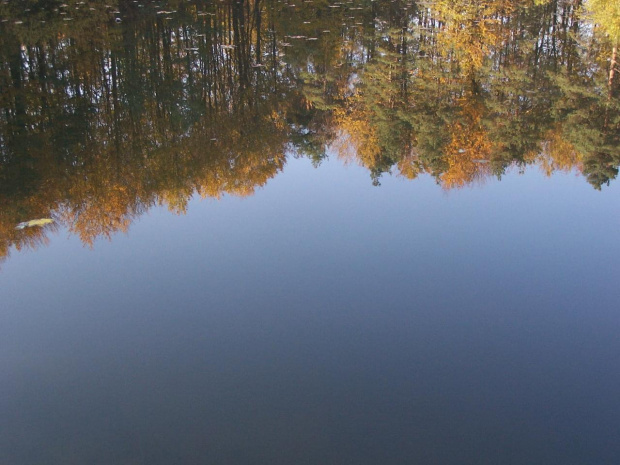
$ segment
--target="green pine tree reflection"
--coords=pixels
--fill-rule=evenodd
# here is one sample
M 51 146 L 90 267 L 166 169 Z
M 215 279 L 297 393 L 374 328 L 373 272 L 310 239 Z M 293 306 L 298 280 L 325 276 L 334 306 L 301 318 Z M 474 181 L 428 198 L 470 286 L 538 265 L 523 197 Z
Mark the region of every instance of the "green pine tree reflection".
M 620 161 L 620 104 L 617 73 L 618 12 L 614 2 L 570 0 L 411 1 L 361 0 L 352 2 L 260 0 L 132 2 L 29 1 L 0 3 L 0 256 L 6 256 L 11 248 L 34 247 L 45 241 L 46 232 L 64 223 L 87 244 L 128 228 L 132 220 L 155 205 L 166 205 L 172 212 L 183 213 L 191 196 L 250 195 L 282 169 L 288 156 L 307 156 L 318 165 L 330 150 L 367 168 L 372 182 L 379 184 L 384 173 L 394 172 L 412 180 L 425 172 L 448 190 L 502 175 L 513 167 L 539 166 L 545 173 L 576 170 L 597 190 L 617 178 Z M 23 220 L 53 217 L 58 223 L 36 228 L 14 229 Z

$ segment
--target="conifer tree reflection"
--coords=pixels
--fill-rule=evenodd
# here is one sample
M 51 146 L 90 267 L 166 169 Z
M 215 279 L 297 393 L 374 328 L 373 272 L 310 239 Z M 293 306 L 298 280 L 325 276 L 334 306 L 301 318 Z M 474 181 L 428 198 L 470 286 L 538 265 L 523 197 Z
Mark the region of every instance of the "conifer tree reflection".
M 33 247 L 45 240 L 46 232 L 63 223 L 87 244 L 128 228 L 132 220 L 156 204 L 183 214 L 192 195 L 218 197 L 225 194 L 250 195 L 283 168 L 287 156 L 308 156 L 318 165 L 332 148 L 345 158 L 366 166 L 375 185 L 386 172 L 395 172 L 412 179 L 426 172 L 445 188 L 456 188 L 535 163 L 547 173 L 577 169 L 597 190 L 617 177 L 620 163 L 620 115 L 617 82 L 607 62 L 617 44 L 607 30 L 593 27 L 578 1 L 494 0 L 482 3 L 437 0 L 423 4 L 405 0 L 346 3 L 246 0 L 180 2 L 171 0 L 160 4 L 129 2 L 30 2 L 27 9 L 14 3 L 0 3 L 0 73 L 0 257 L 12 247 Z M 20 221 L 53 216 L 57 225 L 15 231 Z

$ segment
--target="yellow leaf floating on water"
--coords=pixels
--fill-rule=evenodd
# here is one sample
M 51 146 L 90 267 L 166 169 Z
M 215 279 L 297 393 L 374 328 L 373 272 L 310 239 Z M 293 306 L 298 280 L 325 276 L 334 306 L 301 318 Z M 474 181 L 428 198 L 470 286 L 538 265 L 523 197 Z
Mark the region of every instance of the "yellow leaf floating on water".
M 36 219 L 24 222 L 18 224 L 15 229 L 20 230 L 29 227 L 41 226 L 41 227 L 47 224 L 50 224 L 54 222 L 54 220 L 49 218 L 44 218 L 40 219 Z

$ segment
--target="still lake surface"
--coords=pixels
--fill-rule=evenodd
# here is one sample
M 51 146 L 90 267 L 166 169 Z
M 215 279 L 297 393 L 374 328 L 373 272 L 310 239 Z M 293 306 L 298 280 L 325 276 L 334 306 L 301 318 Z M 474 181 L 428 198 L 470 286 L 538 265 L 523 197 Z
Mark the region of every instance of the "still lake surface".
M 32 4 L 30 12 L 5 1 L 0 7 L 0 85 L 0 464 L 423 464 L 614 465 L 620 462 L 620 216 L 618 84 L 608 76 L 609 44 L 570 1 L 532 7 L 526 1 L 488 2 L 482 11 L 466 2 L 313 2 L 200 2 Z M 16 229 L 19 223 L 44 217 L 54 223 Z

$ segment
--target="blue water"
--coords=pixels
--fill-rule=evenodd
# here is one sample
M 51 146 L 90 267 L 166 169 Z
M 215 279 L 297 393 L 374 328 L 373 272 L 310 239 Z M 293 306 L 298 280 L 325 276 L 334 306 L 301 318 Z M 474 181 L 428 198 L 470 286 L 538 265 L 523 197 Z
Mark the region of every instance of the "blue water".
M 445 191 L 426 176 L 411 182 L 395 176 L 383 177 L 381 187 L 372 187 L 367 170 L 332 159 L 315 169 L 308 160 L 290 158 L 282 173 L 249 198 L 192 199 L 185 216 L 156 207 L 131 225 L 128 233 L 97 241 L 91 250 L 64 229 L 51 236 L 49 245 L 34 251 L 14 251 L 0 271 L 0 464 L 513 464 L 612 465 L 620 462 L 620 285 L 620 183 L 598 192 L 572 172 L 547 178 L 534 168 L 460 190 Z

